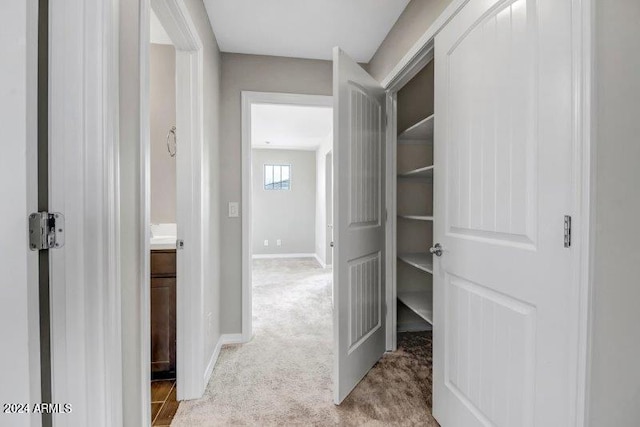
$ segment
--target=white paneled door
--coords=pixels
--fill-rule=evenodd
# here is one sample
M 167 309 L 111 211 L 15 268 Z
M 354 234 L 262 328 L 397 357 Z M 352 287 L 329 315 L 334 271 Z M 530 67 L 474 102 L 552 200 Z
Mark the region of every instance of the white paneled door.
M 370 76 L 354 61 L 338 48 L 334 48 L 334 99 L 334 236 L 335 240 L 334 257 L 334 398 L 336 404 L 340 404 L 385 352 L 384 291 L 384 191 L 384 153 L 385 93 L 379 83 Z
M 435 163 L 439 169 L 435 182 L 435 241 L 442 244 L 445 253 L 434 263 L 434 414 L 443 427 L 504 426 L 575 426 L 578 300 L 573 276 L 574 260 L 573 249 L 564 247 L 564 217 L 572 210 L 573 138 L 571 0 L 471 0 L 435 38 Z

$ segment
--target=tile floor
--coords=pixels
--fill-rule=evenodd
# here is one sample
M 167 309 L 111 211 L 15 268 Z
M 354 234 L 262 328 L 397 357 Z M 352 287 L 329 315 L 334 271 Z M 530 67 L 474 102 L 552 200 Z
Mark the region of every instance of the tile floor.
M 155 380 L 151 382 L 151 412 L 152 426 L 170 426 L 172 420 L 178 408 L 179 404 L 176 398 L 176 385 L 175 380 Z

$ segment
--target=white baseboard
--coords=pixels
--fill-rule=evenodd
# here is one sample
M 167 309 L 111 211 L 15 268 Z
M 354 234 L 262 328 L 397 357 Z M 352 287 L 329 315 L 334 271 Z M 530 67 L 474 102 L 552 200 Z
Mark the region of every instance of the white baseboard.
M 284 253 L 282 254 L 256 254 L 252 255 L 252 259 L 267 259 L 288 258 L 315 258 L 317 254 L 313 253 Z
M 224 334 L 220 337 L 220 341 L 222 341 L 222 345 L 233 344 L 241 344 L 246 342 L 243 338 L 242 334 L 238 333 L 239 334 Z
M 319 264 L 320 264 L 323 269 L 325 269 L 327 266 L 322 260 L 317 253 L 313 255 Z
M 205 391 L 208 384 L 212 374 L 215 365 L 218 359 L 221 349 L 222 345 L 221 340 L 222 337 L 220 337 L 217 342 L 213 352 L 212 353 L 204 374 L 204 379 Z
M 244 340 L 242 338 L 242 334 L 222 334 L 219 338 L 213 351 L 204 374 L 204 379 L 205 389 L 209 382 L 214 368 L 220 355 L 221 349 L 223 345 L 232 344 L 237 344 L 244 343 Z

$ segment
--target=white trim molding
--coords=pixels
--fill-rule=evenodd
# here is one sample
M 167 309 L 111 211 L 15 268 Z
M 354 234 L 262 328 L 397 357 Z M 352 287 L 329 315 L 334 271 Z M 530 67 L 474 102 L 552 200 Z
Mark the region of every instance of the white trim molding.
M 221 352 L 223 346 L 228 345 L 240 344 L 244 342 L 243 341 L 242 334 L 222 334 L 219 338 L 212 354 L 207 365 L 204 376 L 203 381 L 205 386 L 209 383 L 214 369 Z
M 253 254 L 251 259 L 270 259 L 303 258 L 317 258 L 317 254 L 313 253 L 282 253 L 278 254 Z
M 325 269 L 330 266 L 329 265 L 325 263 L 317 253 L 316 252 L 313 256 L 323 269 Z
M 393 89 L 398 90 L 409 80 L 416 74 L 411 75 L 411 69 L 419 71 L 430 59 L 425 58 L 429 50 L 432 50 L 434 37 L 457 13 L 469 0 L 453 0 L 404 56 L 381 82 L 382 86 L 386 89 Z
M 252 156 L 251 133 L 251 104 L 273 104 L 307 106 L 333 107 L 333 100 L 331 96 L 282 93 L 242 91 L 241 97 L 242 159 L 242 269 L 242 332 L 243 342 L 251 341 L 252 334 L 252 274 L 251 270 L 253 257 L 252 252 L 252 228 L 251 224 L 252 212 L 251 200 L 252 188 Z
M 66 240 L 64 247 L 50 251 L 51 354 L 52 360 L 52 401 L 56 403 L 72 403 L 73 413 L 52 414 L 53 426 L 105 426 L 122 425 L 122 356 L 120 308 L 119 191 L 118 122 L 119 67 L 118 4 L 117 0 L 97 1 L 70 0 L 49 8 L 49 209 L 65 214 Z
M 577 0 L 573 2 L 572 53 L 574 62 L 573 91 L 574 120 L 573 127 L 576 196 L 574 200 L 574 207 L 578 220 L 576 227 L 577 258 L 575 275 L 576 279 L 576 298 L 579 303 L 578 334 L 577 350 L 578 354 L 575 419 L 575 426 L 583 426 L 588 425 L 590 385 L 593 288 L 593 264 L 596 223 L 596 148 L 595 92 L 593 88 L 595 75 L 594 54 L 594 0 Z

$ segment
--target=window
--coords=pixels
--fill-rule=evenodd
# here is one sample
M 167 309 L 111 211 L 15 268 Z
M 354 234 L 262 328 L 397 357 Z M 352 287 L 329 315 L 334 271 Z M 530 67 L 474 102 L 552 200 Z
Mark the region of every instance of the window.
M 287 190 L 291 189 L 290 174 L 291 165 L 283 165 L 265 164 L 264 169 L 264 190 Z

